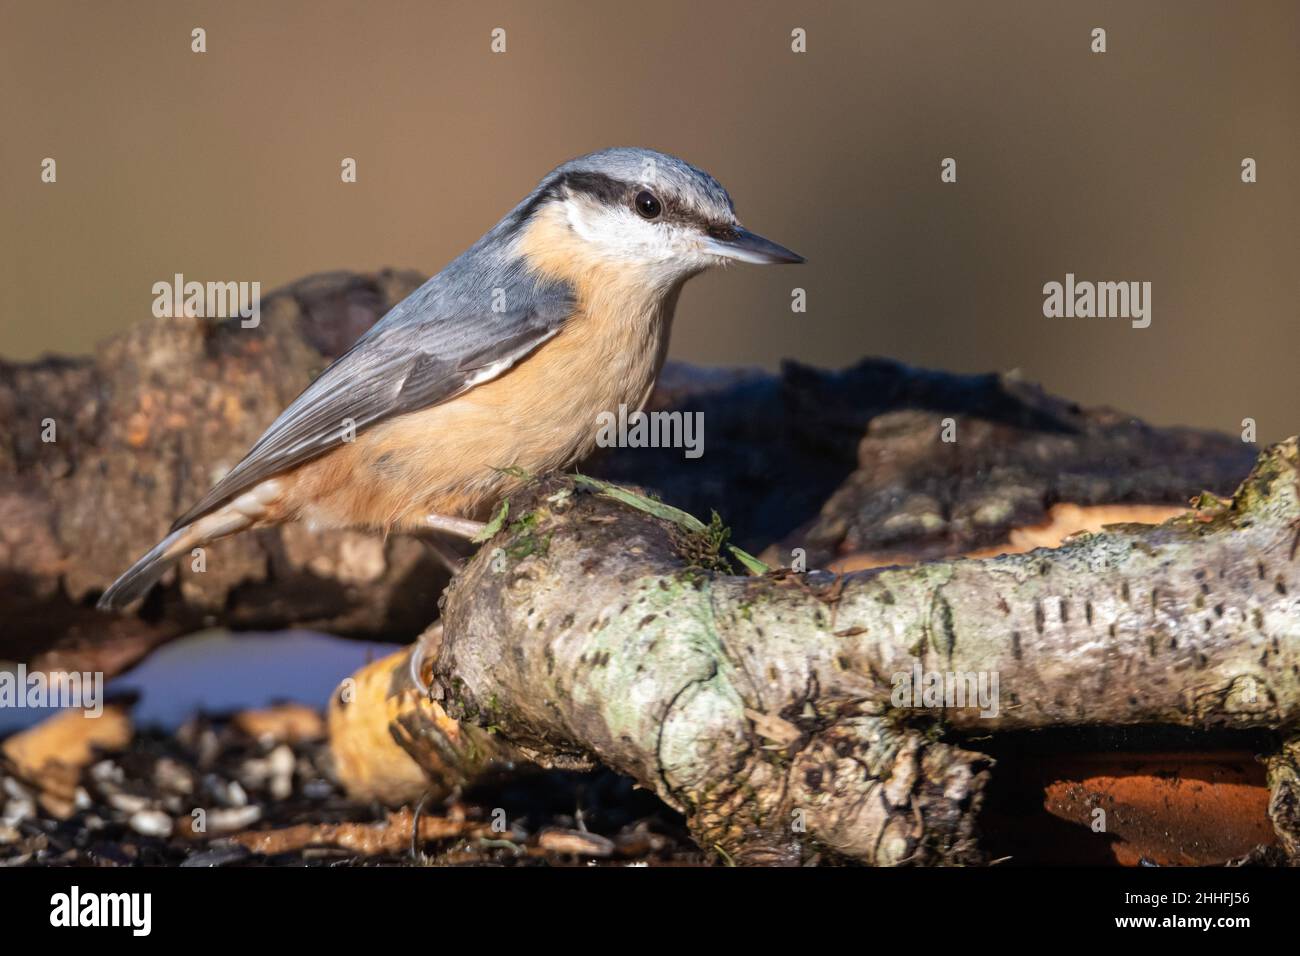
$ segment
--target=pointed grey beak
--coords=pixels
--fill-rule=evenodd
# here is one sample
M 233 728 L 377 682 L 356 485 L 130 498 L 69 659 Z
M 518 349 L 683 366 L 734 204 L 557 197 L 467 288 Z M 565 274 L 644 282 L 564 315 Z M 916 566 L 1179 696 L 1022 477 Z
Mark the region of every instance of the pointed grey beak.
M 758 264 L 795 264 L 804 262 L 805 258 L 740 226 L 712 228 L 708 230 L 704 245 L 706 251 L 715 255 L 740 261 Z

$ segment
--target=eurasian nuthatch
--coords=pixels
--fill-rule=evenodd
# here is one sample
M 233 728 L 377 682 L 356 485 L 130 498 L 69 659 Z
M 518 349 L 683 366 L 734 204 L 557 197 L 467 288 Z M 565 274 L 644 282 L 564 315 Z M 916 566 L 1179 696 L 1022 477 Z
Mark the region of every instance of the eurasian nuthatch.
M 674 307 L 684 280 L 728 259 L 754 263 L 798 263 L 802 257 L 741 227 L 727 192 L 712 176 L 674 157 L 646 149 L 616 147 L 561 164 L 472 247 L 391 310 L 287 406 L 240 462 L 172 526 L 172 531 L 102 595 L 100 607 L 119 607 L 144 594 L 173 559 L 206 542 L 241 531 L 300 519 L 316 526 L 408 531 L 429 530 L 471 537 L 494 504 L 522 484 L 521 474 L 541 474 L 567 467 L 593 449 L 600 412 L 645 405 L 665 358 Z

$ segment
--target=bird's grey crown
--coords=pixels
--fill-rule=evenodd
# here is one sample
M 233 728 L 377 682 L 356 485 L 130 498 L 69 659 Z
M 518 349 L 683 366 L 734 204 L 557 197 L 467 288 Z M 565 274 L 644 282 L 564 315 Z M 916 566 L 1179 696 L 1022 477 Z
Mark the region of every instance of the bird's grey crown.
M 693 204 L 703 213 L 713 212 L 719 219 L 734 216 L 734 206 L 725 188 L 709 173 L 671 155 L 650 149 L 630 147 L 616 147 L 588 154 L 565 163 L 555 169 L 549 178 L 577 172 L 599 174 L 620 182 L 645 186 L 652 189 L 656 187 L 670 196 Z
M 689 219 L 702 224 L 729 224 L 735 222 L 734 205 L 724 187 L 708 173 L 672 155 L 644 148 L 616 147 L 591 153 L 563 163 L 546 175 L 538 185 L 497 227 L 503 230 L 517 229 L 529 220 L 539 207 L 550 200 L 563 198 L 566 192 L 579 192 L 611 205 L 627 202 L 642 188 L 652 191 L 671 211 L 669 218 Z

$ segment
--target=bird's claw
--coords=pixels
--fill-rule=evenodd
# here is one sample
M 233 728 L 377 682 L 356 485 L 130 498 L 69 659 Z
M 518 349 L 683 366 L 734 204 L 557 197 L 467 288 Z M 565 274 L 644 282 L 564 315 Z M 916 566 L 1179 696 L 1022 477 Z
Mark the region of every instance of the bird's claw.
M 440 643 L 442 634 L 442 625 L 440 621 L 428 629 L 419 637 L 411 648 L 408 659 L 408 675 L 412 683 L 420 692 L 421 696 L 430 697 L 432 686 L 424 680 L 424 666 L 430 655 L 429 641 L 433 639 Z

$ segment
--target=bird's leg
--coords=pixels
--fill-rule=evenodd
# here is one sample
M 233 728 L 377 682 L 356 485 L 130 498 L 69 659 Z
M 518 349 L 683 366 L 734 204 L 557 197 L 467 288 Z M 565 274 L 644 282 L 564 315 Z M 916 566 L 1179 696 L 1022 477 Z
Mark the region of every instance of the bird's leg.
M 480 534 L 485 529 L 486 524 L 482 522 L 430 513 L 425 520 L 426 524 L 429 528 L 469 540 Z
M 434 536 L 422 536 L 421 539 L 426 543 L 437 559 L 453 577 L 461 572 L 465 565 L 465 559 L 451 547 Z

